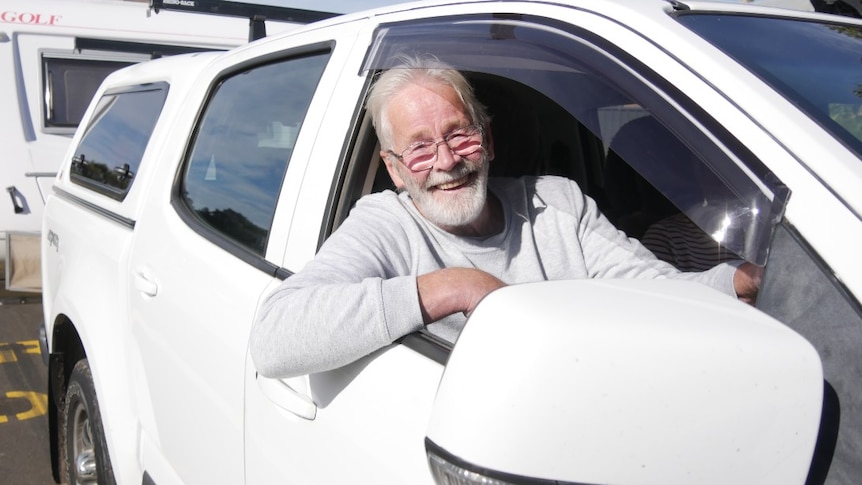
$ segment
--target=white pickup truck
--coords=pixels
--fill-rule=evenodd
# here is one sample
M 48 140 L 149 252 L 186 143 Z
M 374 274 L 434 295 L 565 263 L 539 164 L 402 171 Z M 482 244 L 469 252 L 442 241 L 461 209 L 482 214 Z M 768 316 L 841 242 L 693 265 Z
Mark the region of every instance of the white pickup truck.
M 862 477 L 862 344 L 862 271 L 857 254 L 862 240 L 862 101 L 858 96 L 862 21 L 823 14 L 719 3 L 652 0 L 565 1 L 443 1 L 401 5 L 330 19 L 221 53 L 188 54 L 138 64 L 112 74 L 103 82 L 76 133 L 46 205 L 43 226 L 44 354 L 49 365 L 50 421 L 57 478 L 73 483 L 228 484 L 314 483 L 849 484 Z M 611 280 L 551 281 L 511 286 L 490 294 L 474 311 L 456 341 L 426 329 L 337 370 L 280 380 L 259 376 L 247 352 L 250 330 L 263 297 L 306 264 L 364 194 L 391 188 L 364 104 L 372 79 L 404 51 L 432 54 L 464 71 L 493 117 L 494 176 L 554 174 L 573 178 L 621 230 L 641 238 L 647 225 L 683 214 L 728 251 L 765 269 L 757 305 L 752 307 L 692 282 Z M 697 177 L 680 177 L 679 159 L 695 164 Z

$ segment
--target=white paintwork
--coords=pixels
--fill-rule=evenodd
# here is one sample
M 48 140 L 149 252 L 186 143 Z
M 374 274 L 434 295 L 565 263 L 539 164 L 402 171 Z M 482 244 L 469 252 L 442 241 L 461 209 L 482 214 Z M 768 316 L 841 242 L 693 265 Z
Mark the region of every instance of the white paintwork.
M 818 432 L 821 396 L 810 391 L 823 385 L 819 354 L 800 335 L 742 303 L 730 302 L 721 294 L 697 284 L 676 281 L 592 280 L 520 285 L 493 292 L 474 313 L 450 357 L 436 400 L 429 428 L 429 438 L 455 456 L 468 457 L 473 464 L 499 471 L 547 479 L 563 478 L 578 483 L 623 483 L 628 484 L 677 483 L 719 484 L 736 483 L 781 484 L 804 483 Z
M 121 204 L 83 189 L 61 172 L 58 187 L 138 223 L 132 232 L 50 196 L 44 229 L 61 235 L 60 249 L 43 245 L 45 289 L 43 297 L 50 347 L 54 347 L 52 324 L 61 315 L 74 323 L 91 363 L 116 475 L 121 483 L 139 483 L 145 469 L 156 483 L 354 483 L 367 476 L 376 483 L 431 483 L 422 444 L 425 435 L 461 458 L 499 471 L 555 479 L 602 483 L 742 483 L 757 475 L 760 483 L 804 483 L 819 418 L 822 378 L 818 357 L 804 340 L 757 311 L 692 284 L 668 282 L 647 288 L 635 283 L 570 282 L 526 285 L 495 293 L 477 309 L 445 367 L 398 343 L 342 369 L 282 382 L 259 379 L 246 353 L 247 335 L 260 301 L 279 281 L 245 264 L 189 229 L 170 206 L 171 187 L 197 114 L 212 80 L 233 67 L 280 51 L 335 40 L 335 48 L 298 137 L 279 202 L 265 259 L 290 270 L 299 270 L 315 253 L 332 185 L 365 82 L 359 71 L 378 24 L 428 16 L 498 11 L 504 2 L 428 2 L 337 18 L 231 51 L 144 63 L 112 75 L 101 90 L 148 81 L 169 81 L 170 96 L 130 195 Z M 640 58 L 649 58 L 651 67 L 703 106 L 794 190 L 786 216 L 856 295 L 862 290 L 855 249 L 862 237 L 859 160 L 740 67 L 708 50 L 709 46 L 668 18 L 664 2 L 583 1 L 570 4 L 505 2 L 507 12 L 523 12 L 586 26 Z M 674 428 L 681 421 L 700 423 L 696 427 Z M 845 237 L 833 237 L 837 226 Z

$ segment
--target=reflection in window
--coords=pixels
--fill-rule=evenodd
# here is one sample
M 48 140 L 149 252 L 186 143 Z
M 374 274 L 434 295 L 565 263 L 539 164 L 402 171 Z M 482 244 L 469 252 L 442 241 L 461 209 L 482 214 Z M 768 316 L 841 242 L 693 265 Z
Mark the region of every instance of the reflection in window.
M 167 89 L 165 84 L 138 90 L 104 95 L 99 101 L 92 118 L 73 157 L 70 172 L 72 181 L 119 200 L 125 198 L 140 164 L 154 127 L 163 105 Z
M 679 15 L 679 21 L 726 52 L 764 80 L 862 157 L 862 132 L 858 115 L 862 110 L 862 64 L 860 60 L 862 49 L 862 27 L 821 22 L 734 15 L 703 14 Z
M 856 138 L 862 140 L 862 104 L 850 104 L 830 103 L 828 111 L 829 111 L 830 118 Z
M 274 214 L 279 191 L 301 125 L 328 58 L 327 53 L 257 67 L 226 79 L 219 85 L 207 107 L 197 132 L 185 172 L 182 189 L 185 203 L 206 225 L 257 254 L 263 255 Z

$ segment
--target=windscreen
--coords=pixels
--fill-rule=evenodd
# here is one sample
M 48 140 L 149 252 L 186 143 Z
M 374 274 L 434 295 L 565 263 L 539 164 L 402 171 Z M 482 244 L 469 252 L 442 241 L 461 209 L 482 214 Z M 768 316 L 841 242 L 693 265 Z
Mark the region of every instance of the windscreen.
M 678 21 L 733 57 L 796 105 L 862 158 L 862 28 L 856 25 L 754 16 L 715 14 L 688 14 L 678 16 Z

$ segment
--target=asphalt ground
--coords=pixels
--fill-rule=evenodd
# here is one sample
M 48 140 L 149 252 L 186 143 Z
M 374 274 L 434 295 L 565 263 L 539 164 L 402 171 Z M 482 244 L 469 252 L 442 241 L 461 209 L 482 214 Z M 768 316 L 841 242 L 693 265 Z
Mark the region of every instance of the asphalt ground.
M 38 296 L 13 293 L 0 289 L 0 483 L 20 485 L 47 485 L 54 484 L 51 472 L 46 409 L 47 395 L 47 369 L 42 360 L 39 345 L 39 330 L 42 318 L 41 300 Z M 0 278 L 0 288 L 5 288 L 4 281 Z

